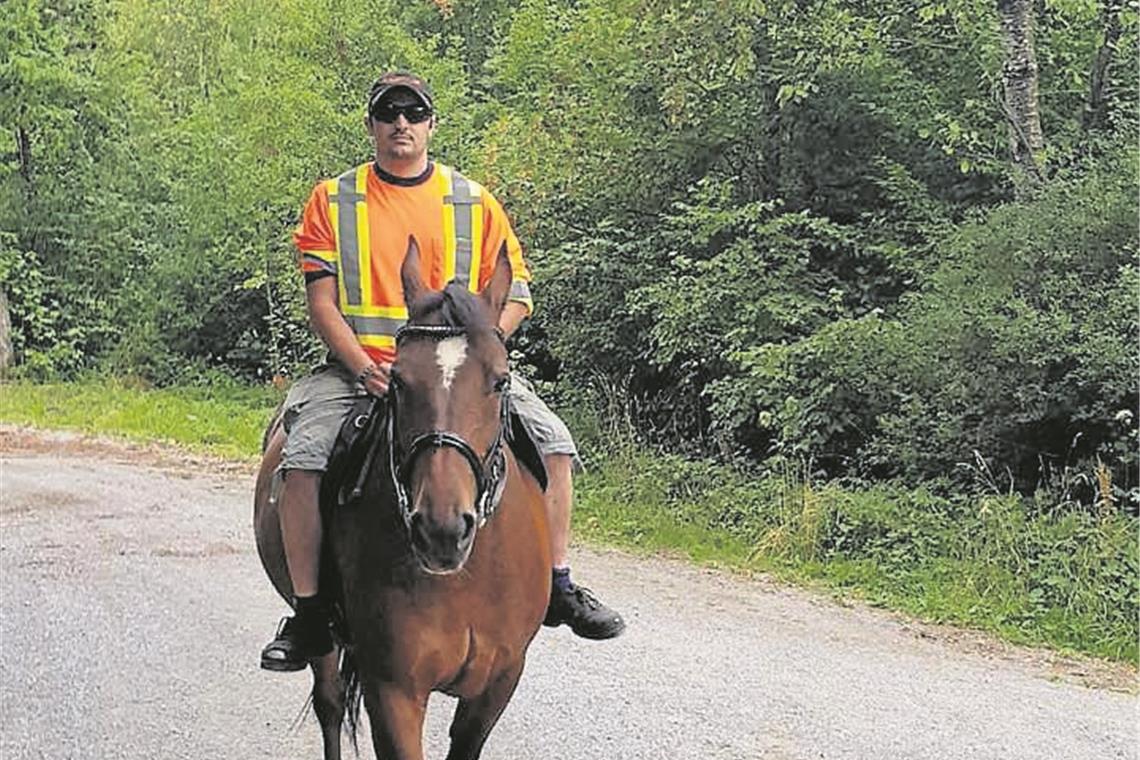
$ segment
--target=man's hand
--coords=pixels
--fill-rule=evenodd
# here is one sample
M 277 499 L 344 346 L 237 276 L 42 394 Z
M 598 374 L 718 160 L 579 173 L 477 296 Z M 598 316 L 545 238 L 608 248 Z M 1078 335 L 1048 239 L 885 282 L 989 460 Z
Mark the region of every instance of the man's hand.
M 391 364 L 386 362 L 370 363 L 358 376 L 362 378 L 363 385 L 368 393 L 374 396 L 381 397 L 387 393 L 390 381 Z

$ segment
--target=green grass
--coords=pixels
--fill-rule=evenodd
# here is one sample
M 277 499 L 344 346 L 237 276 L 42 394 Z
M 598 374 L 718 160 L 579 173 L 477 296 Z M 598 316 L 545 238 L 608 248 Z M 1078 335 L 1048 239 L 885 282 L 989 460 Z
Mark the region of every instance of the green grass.
M 257 455 L 263 430 L 282 394 L 272 389 L 252 389 L 233 387 L 148 390 L 105 379 L 94 379 L 86 382 L 59 384 L 12 383 L 0 385 L 0 421 L 44 428 L 67 429 L 140 441 L 153 441 L 179 445 L 194 451 L 230 458 L 251 458 Z
M 856 490 L 805 482 L 794 470 L 765 479 L 749 479 L 727 468 L 626 448 L 596 462 L 579 483 L 574 527 L 579 536 L 637 551 L 673 553 L 699 562 L 745 571 L 764 571 L 781 579 L 905 612 L 924 620 L 984 630 L 1015 643 L 1038 645 L 1135 663 L 1140 660 L 1138 637 L 1140 558 L 1136 519 L 1117 513 L 1104 514 L 1076 505 L 1043 505 L 1015 496 L 938 497 L 923 489 L 888 484 Z
M 577 480 L 576 537 L 645 553 L 666 553 L 699 563 L 748 572 L 761 571 L 786 580 L 912 614 L 922 619 L 985 630 L 1013 642 L 1046 646 L 1137 663 L 1140 560 L 1136 518 L 1069 505 L 1042 504 L 1014 496 L 944 497 L 918 487 L 884 484 L 856 490 L 808 482 L 794 467 L 766 478 L 749 477 L 724 466 L 649 453 L 634 446 L 610 444 L 608 451 L 591 456 L 590 470 Z M 282 395 L 278 391 L 235 386 L 150 390 L 106 379 L 46 385 L 23 383 L 0 385 L 0 422 L 69 429 L 136 440 L 164 442 L 223 457 L 253 460 L 259 451 L 262 429 Z

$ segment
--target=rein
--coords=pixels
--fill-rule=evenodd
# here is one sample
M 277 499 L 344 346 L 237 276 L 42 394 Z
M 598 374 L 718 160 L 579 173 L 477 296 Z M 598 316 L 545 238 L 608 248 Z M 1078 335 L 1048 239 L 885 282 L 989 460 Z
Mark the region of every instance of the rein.
M 505 484 L 506 462 L 504 443 L 509 426 L 510 411 L 508 394 L 505 387 L 501 394 L 499 428 L 495 438 L 485 456 L 480 458 L 471 445 L 459 434 L 444 430 L 430 430 L 414 438 L 406 452 L 399 452 L 396 434 L 398 406 L 393 388 L 386 395 L 388 408 L 387 427 L 389 462 L 388 468 L 397 499 L 398 508 L 406 528 L 411 529 L 411 508 L 407 482 L 417 458 L 427 451 L 448 447 L 456 449 L 470 466 L 476 482 L 476 512 L 480 528 L 492 517 Z M 468 331 L 465 327 L 449 326 L 405 325 L 396 332 L 396 346 L 405 338 L 423 338 L 438 340 L 466 335 Z M 495 328 L 496 336 L 505 343 L 505 337 L 500 329 Z

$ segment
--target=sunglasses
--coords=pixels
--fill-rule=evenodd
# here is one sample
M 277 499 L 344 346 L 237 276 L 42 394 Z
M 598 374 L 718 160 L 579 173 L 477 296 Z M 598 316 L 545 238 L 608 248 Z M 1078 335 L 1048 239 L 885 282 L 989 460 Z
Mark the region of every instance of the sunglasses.
M 396 105 L 389 103 L 382 103 L 375 106 L 371 111 L 371 115 L 374 120 L 386 123 L 394 123 L 401 114 L 411 124 L 418 124 L 430 118 L 433 114 L 432 109 L 422 104 Z

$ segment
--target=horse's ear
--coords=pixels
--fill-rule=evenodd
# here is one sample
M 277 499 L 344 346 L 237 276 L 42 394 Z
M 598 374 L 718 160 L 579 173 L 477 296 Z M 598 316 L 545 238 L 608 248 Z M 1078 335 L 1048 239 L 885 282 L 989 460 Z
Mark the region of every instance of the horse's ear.
M 491 277 L 481 294 L 492 313 L 497 316 L 501 313 L 508 297 L 513 277 L 511 264 L 508 256 L 506 243 L 504 242 L 497 257 L 495 267 Z
M 409 235 L 407 251 L 401 267 L 401 278 L 403 289 L 405 305 L 410 308 L 412 304 L 421 299 L 427 289 L 422 280 L 421 265 L 418 243 L 413 236 Z

